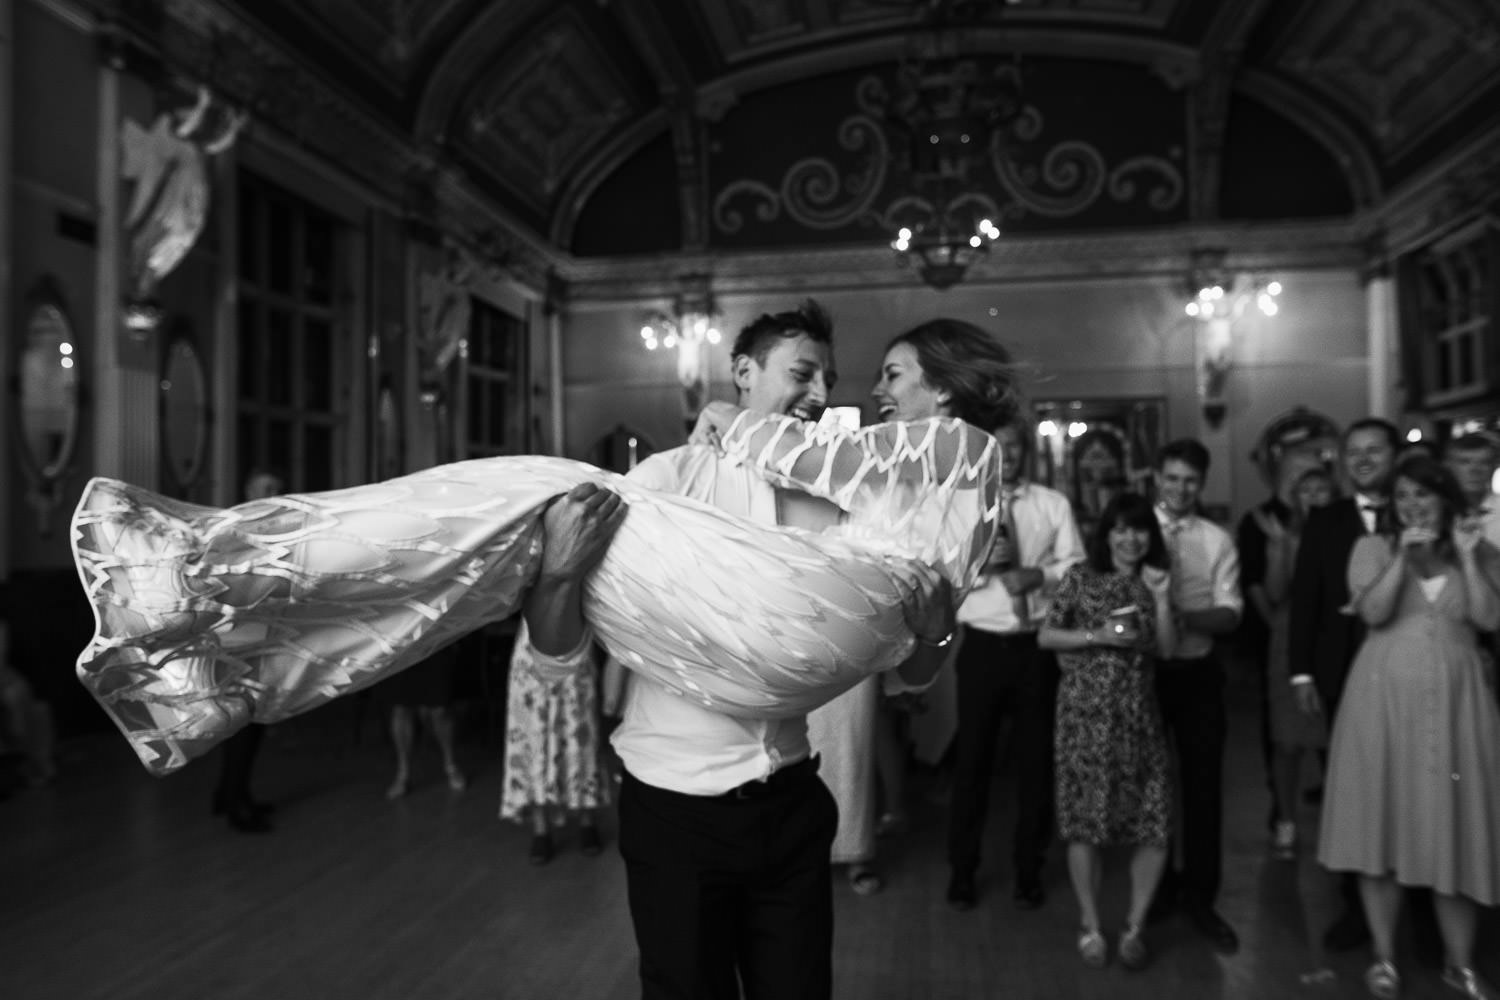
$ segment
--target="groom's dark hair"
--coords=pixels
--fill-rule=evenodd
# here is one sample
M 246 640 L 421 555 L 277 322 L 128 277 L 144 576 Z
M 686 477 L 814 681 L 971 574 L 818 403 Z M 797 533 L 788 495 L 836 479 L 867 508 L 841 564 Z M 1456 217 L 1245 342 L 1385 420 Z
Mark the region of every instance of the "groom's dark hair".
M 747 354 L 763 367 L 767 355 L 779 340 L 804 335 L 815 342 L 832 345 L 832 322 L 825 309 L 810 297 L 795 310 L 771 314 L 763 314 L 744 327 L 736 338 L 730 353 L 732 358 Z

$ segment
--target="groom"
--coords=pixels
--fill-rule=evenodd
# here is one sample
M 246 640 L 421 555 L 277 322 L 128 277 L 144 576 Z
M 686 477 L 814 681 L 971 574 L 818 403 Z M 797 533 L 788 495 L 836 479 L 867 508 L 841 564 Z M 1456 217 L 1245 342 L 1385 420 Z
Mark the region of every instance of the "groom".
M 629 903 L 638 942 L 643 1000 L 737 1000 L 742 986 L 745 1000 L 826 1000 L 831 994 L 832 902 L 830 851 L 838 814 L 808 745 L 806 717 L 753 721 L 717 714 L 636 673 L 630 679 L 621 724 L 611 739 L 626 768 L 619 803 L 621 853 L 626 863 Z M 581 615 L 580 584 L 605 551 L 625 509 L 617 494 L 585 483 L 551 506 L 544 520 L 546 543 L 541 572 L 524 609 L 543 673 L 575 668 L 590 641 Z M 822 308 L 810 300 L 795 311 L 763 315 L 743 329 L 732 348 L 732 374 L 741 407 L 817 421 L 835 381 L 830 322 Z M 708 447 L 689 446 L 651 456 L 629 478 L 658 490 L 688 496 L 755 521 L 819 530 L 838 522 L 839 511 L 822 501 L 774 489 L 741 466 L 727 464 Z M 929 683 L 945 651 L 922 646 L 900 675 L 908 682 Z

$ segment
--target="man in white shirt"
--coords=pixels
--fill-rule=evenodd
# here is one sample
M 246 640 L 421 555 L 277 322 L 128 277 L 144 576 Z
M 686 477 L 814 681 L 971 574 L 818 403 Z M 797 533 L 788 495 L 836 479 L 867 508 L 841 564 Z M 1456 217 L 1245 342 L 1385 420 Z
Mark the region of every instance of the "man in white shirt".
M 1157 661 L 1156 686 L 1164 727 L 1177 755 L 1183 862 L 1181 872 L 1169 871 L 1158 891 L 1158 914 L 1178 896 L 1192 923 L 1224 953 L 1238 950 L 1238 936 L 1214 909 L 1222 871 L 1222 769 L 1227 725 L 1224 698 L 1225 671 L 1214 650 L 1215 637 L 1235 630 L 1243 610 L 1237 551 L 1230 533 L 1196 513 L 1210 458 L 1207 448 L 1194 439 L 1182 439 L 1165 444 L 1158 455 L 1155 477 L 1158 499 L 1157 514 L 1171 559 L 1171 597 L 1178 621 L 1178 641 L 1173 659 Z
M 949 904 L 959 910 L 971 909 L 977 901 L 975 878 L 990 789 L 995 746 L 1003 717 L 1011 716 L 1017 768 L 1017 818 L 1011 847 L 1015 878 L 1013 898 L 1019 909 L 1036 909 L 1044 900 L 1041 870 L 1053 823 L 1053 723 L 1059 671 L 1054 656 L 1037 648 L 1037 629 L 1045 618 L 1051 595 L 1067 569 L 1085 557 L 1069 500 L 1059 492 L 1025 480 L 1030 436 L 1019 420 L 994 430 L 1001 450 L 1004 530 L 995 540 L 984 575 L 959 609 L 958 619 L 965 627 L 956 659 L 958 720 L 948 834 Z
M 643 1000 L 739 1000 L 741 987 L 746 1000 L 826 1000 L 831 995 L 832 903 L 830 849 L 837 823 L 837 810 L 810 754 L 805 716 L 769 722 L 734 718 L 701 708 L 642 675 L 630 676 L 621 723 L 611 739 L 626 768 L 619 803 L 621 853 L 626 863 L 629 901 L 640 955 Z M 618 497 L 603 488 L 584 485 L 548 509 L 542 570 L 524 607 L 541 671 L 575 668 L 589 639 L 581 614 L 580 587 L 618 525 Z M 830 325 L 821 308 L 811 301 L 798 311 L 762 316 L 742 331 L 732 350 L 732 371 L 740 406 L 816 420 L 835 380 Z M 838 510 L 820 500 L 775 490 L 742 466 L 726 464 L 711 448 L 689 446 L 654 455 L 630 474 L 636 482 L 694 498 L 750 519 L 818 530 L 837 522 Z M 901 670 L 908 679 L 929 682 L 947 650 L 923 645 Z

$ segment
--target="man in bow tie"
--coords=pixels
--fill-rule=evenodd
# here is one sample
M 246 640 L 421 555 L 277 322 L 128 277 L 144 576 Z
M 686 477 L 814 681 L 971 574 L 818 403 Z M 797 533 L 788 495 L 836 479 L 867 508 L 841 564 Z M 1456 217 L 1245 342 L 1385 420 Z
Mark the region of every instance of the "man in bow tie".
M 1330 727 L 1352 660 L 1364 636 L 1363 624 L 1350 612 L 1347 573 L 1350 555 L 1357 540 L 1367 534 L 1388 532 L 1388 501 L 1399 438 L 1397 429 L 1384 419 L 1366 418 L 1353 423 L 1343 435 L 1341 451 L 1343 467 L 1354 494 L 1308 513 L 1290 590 L 1289 651 L 1291 682 L 1300 709 L 1310 713 L 1323 713 Z M 1344 878 L 1341 884 L 1346 908 L 1324 935 L 1324 944 L 1331 950 L 1350 950 L 1370 938 L 1354 879 Z

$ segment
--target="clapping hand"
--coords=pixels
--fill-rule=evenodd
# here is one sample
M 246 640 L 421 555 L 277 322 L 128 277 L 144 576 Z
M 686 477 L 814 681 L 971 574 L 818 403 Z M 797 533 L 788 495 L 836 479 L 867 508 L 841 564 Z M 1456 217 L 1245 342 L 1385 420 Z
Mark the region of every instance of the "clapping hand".
M 1269 541 L 1278 544 L 1284 543 L 1289 536 L 1288 529 L 1278 518 L 1259 508 L 1254 508 L 1251 512 L 1252 519 Z
M 1140 576 L 1141 580 L 1152 594 L 1156 596 L 1169 592 L 1171 579 L 1169 571 L 1159 567 L 1150 565 L 1146 565 L 1141 568 Z
M 1438 536 L 1436 532 L 1429 527 L 1412 525 L 1402 530 L 1399 540 L 1401 546 L 1405 547 L 1419 545 L 1427 545 L 1437 540 Z
M 1453 541 L 1456 548 L 1461 555 L 1472 554 L 1483 539 L 1482 526 L 1479 518 L 1470 516 L 1456 520 L 1453 526 L 1452 533 Z

